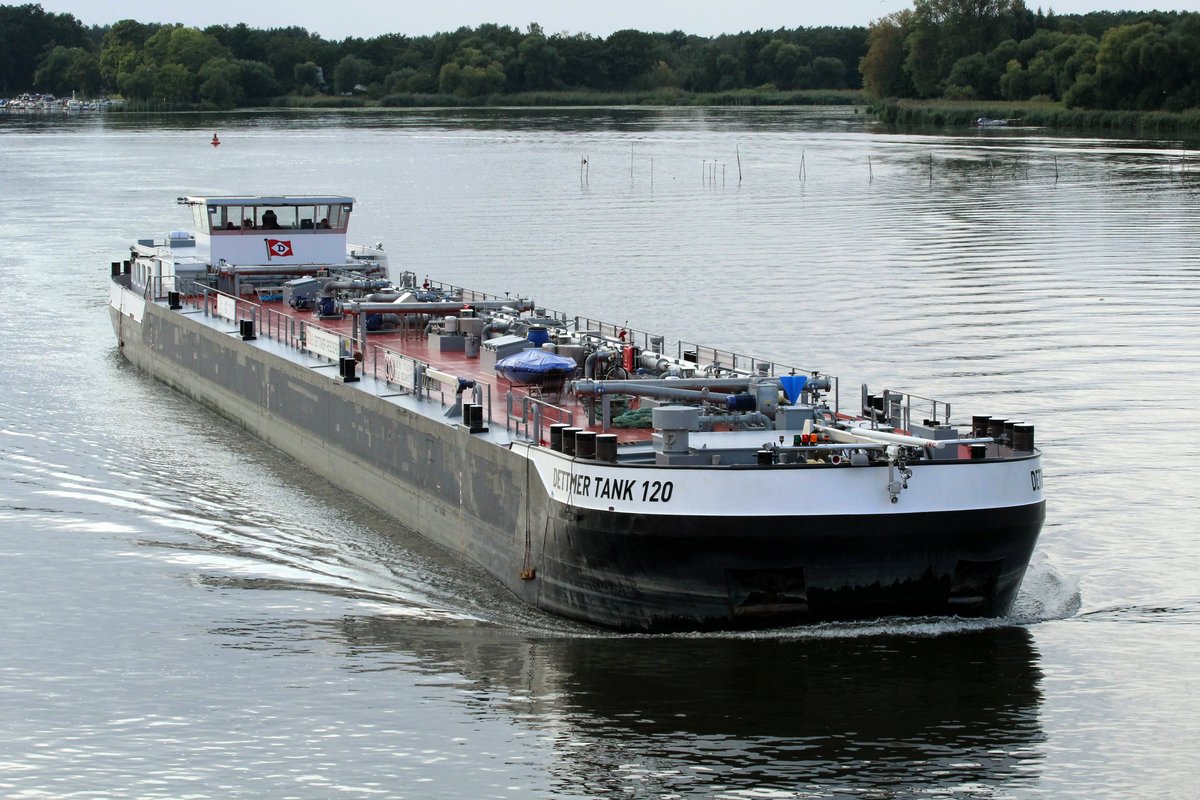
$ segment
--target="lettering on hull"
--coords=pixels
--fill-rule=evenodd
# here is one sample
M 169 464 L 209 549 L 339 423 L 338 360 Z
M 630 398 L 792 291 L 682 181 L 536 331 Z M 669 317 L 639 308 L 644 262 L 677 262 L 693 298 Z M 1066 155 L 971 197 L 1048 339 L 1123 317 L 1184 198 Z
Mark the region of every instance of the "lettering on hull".
M 674 486 L 672 481 L 652 481 L 589 475 L 555 468 L 552 475 L 552 485 L 555 490 L 566 492 L 572 497 L 578 497 L 650 503 L 666 503 L 671 501 Z

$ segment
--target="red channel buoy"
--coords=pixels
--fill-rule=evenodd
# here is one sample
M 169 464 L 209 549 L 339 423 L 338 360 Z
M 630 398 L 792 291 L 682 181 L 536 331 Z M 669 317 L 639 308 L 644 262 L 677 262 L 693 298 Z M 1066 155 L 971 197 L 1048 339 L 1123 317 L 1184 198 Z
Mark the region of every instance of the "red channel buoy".
M 218 147 L 221 143 L 219 139 L 217 134 L 214 132 L 211 142 L 212 147 Z

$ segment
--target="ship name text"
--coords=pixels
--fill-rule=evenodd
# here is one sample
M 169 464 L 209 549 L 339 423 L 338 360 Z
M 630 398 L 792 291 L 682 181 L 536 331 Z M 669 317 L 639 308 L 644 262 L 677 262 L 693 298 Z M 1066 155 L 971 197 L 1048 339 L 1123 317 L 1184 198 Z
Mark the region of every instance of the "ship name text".
M 638 481 L 634 479 L 599 476 L 554 469 L 552 480 L 554 489 L 575 496 L 636 502 L 646 502 L 663 503 L 671 501 L 673 493 L 673 481 Z

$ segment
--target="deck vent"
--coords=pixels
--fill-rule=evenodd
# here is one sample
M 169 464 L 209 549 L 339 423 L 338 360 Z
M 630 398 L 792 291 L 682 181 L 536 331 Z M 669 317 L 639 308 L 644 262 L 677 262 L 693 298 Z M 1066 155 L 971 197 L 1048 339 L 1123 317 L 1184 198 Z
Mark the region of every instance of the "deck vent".
M 655 444 L 661 452 L 671 454 L 687 454 L 689 450 L 689 431 L 699 429 L 699 409 L 691 406 L 660 406 L 652 409 L 652 426 L 662 433 L 655 436 Z

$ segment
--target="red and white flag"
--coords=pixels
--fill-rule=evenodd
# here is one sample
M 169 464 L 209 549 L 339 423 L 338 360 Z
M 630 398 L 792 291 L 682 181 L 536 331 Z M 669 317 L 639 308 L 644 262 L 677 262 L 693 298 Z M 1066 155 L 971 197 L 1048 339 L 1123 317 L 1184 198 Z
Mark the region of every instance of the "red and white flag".
M 292 257 L 294 254 L 292 249 L 292 245 L 290 240 L 269 239 L 265 239 L 268 253 L 268 260 L 272 257 Z

